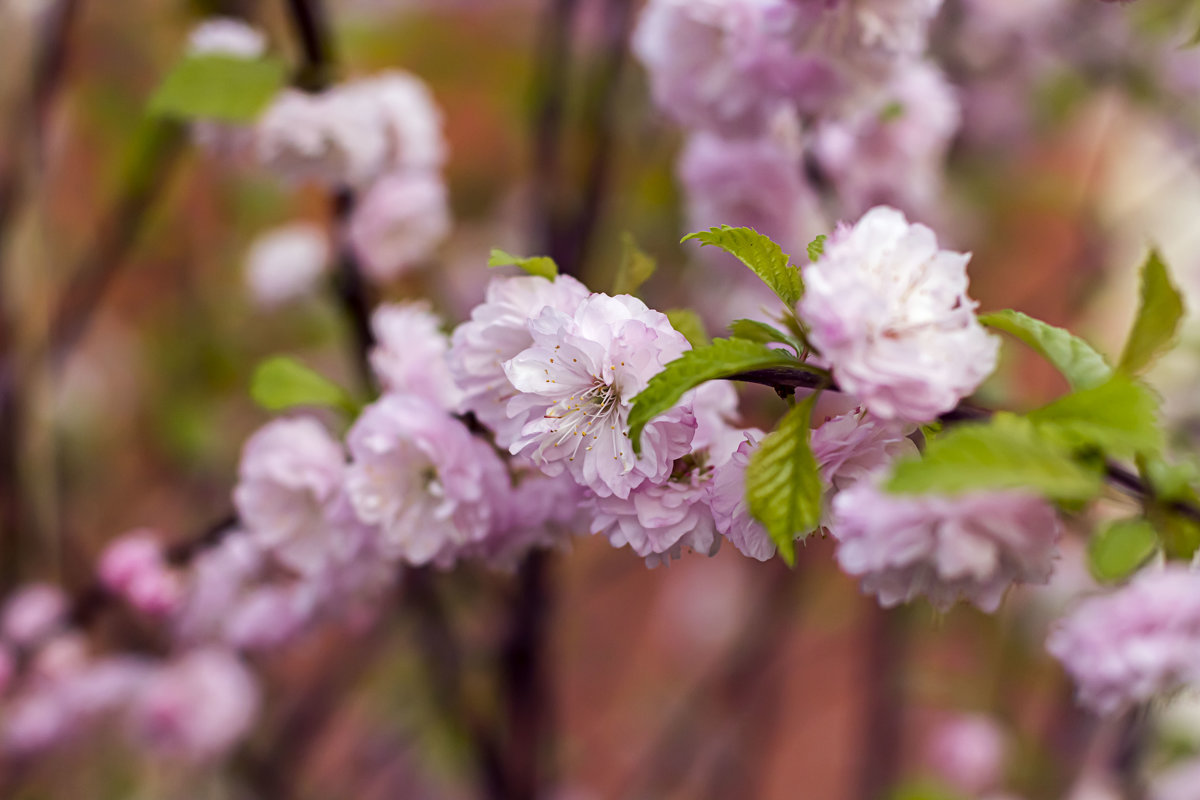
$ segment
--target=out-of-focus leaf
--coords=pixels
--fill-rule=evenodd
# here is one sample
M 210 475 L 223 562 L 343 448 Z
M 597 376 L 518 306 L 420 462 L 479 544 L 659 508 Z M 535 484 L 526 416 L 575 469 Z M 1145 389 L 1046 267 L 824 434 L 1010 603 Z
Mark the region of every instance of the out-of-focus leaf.
M 656 269 L 656 260 L 640 249 L 633 236 L 628 231 L 622 234 L 622 255 L 615 274 L 613 289 L 613 294 L 636 294 L 640 288 L 654 273 Z
M 278 356 L 266 360 L 257 368 L 252 379 L 251 396 L 264 409 L 276 412 L 298 407 L 328 407 L 353 415 L 357 414 L 359 406 L 342 387 L 290 357 Z
M 825 244 L 827 240 L 827 236 L 824 234 L 818 236 L 811 242 L 807 245 L 807 254 L 811 262 L 816 262 L 823 255 Z
M 766 323 L 757 320 L 747 319 L 739 319 L 730 324 L 729 331 L 733 337 L 766 344 L 779 343 L 791 346 L 799 353 L 803 348 L 803 344 L 795 336 L 785 333 Z
M 1158 536 L 1154 528 L 1147 520 L 1138 518 L 1114 521 L 1101 528 L 1092 536 L 1088 546 L 1089 566 L 1094 577 L 1103 582 L 1117 582 L 1129 576 L 1155 553 L 1158 547 Z
M 1143 264 L 1141 271 L 1140 303 L 1134 323 L 1118 363 L 1118 370 L 1132 374 L 1139 374 L 1149 367 L 1158 357 L 1170 349 L 1175 342 L 1184 310 L 1182 297 L 1178 289 L 1172 284 L 1166 264 L 1157 250 L 1152 250 Z
M 694 348 L 706 346 L 710 341 L 703 322 L 695 311 L 688 309 L 674 309 L 666 311 L 666 315 L 673 328 L 684 336 Z
M 1069 444 L 1095 446 L 1111 456 L 1129 458 L 1141 453 L 1157 453 L 1164 447 L 1163 434 L 1158 422 L 1158 400 L 1148 386 L 1127 376 L 1117 373 L 1103 384 L 1071 393 L 1042 408 L 1029 413 L 1027 417 L 1047 434 L 1060 437 Z
M 188 119 L 208 119 L 234 123 L 251 123 L 286 83 L 286 66 L 279 60 L 268 58 L 248 59 L 216 54 L 196 54 L 183 57 L 166 76 L 150 100 L 149 108 L 150 114 Z
M 754 451 L 746 470 L 745 485 L 747 506 L 753 516 L 763 524 L 785 561 L 791 566 L 795 560 L 795 540 L 814 531 L 820 522 L 822 488 L 818 465 L 810 445 L 812 411 L 819 393 L 815 392 L 789 410 L 775 431 L 768 435 Z
M 1103 357 L 1086 342 L 1063 329 L 1055 327 L 1017 311 L 1002 310 L 979 316 L 979 320 L 982 324 L 1005 332 L 1017 338 L 1036 351 L 1057 368 L 1073 389 L 1083 389 L 1101 384 L 1110 377 L 1112 370 Z
M 963 425 L 946 431 L 930 441 L 923 456 L 898 462 L 887 485 L 889 491 L 901 494 L 939 493 L 952 495 L 977 490 L 1027 489 L 1052 500 L 1085 501 L 1095 496 L 1103 486 L 1100 470 L 1078 462 L 1055 441 L 1040 434 L 1031 422 L 1013 415 L 1000 413 L 987 423 Z
M 507 266 L 517 266 L 529 274 L 553 280 L 558 275 L 558 267 L 554 260 L 545 256 L 522 257 L 511 254 L 497 248 L 492 248 L 487 265 L 491 268 Z
M 695 232 L 684 237 L 682 241 L 694 239 L 705 245 L 718 247 L 736 257 L 763 280 L 789 308 L 793 308 L 803 294 L 803 284 L 799 270 L 791 264 L 790 257 L 782 251 L 781 247 L 769 238 L 750 228 L 736 228 L 723 225 L 706 231 Z
M 711 344 L 687 351 L 679 358 L 667 364 L 634 399 L 628 418 L 631 438 L 636 452 L 640 452 L 640 434 L 650 420 L 674 406 L 686 392 L 707 381 L 747 371 L 780 366 L 800 366 L 798 359 L 784 351 L 741 339 L 714 339 Z

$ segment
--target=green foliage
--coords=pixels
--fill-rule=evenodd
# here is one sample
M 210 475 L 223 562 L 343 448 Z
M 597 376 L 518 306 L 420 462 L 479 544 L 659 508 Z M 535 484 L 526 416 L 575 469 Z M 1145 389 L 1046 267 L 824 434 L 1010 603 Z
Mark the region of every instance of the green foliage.
M 554 260 L 545 256 L 522 257 L 511 254 L 497 248 L 493 248 L 490 253 L 487 266 L 493 268 L 507 266 L 517 266 L 530 275 L 538 276 L 553 280 L 558 275 L 558 267 Z
M 750 319 L 739 319 L 730 324 L 729 329 L 731 335 L 735 338 L 758 342 L 764 344 L 780 343 L 790 346 L 800 353 L 803 348 L 802 342 L 793 335 L 785 333 L 766 323 Z
M 640 435 L 646 424 L 653 418 L 674 406 L 686 392 L 707 381 L 751 370 L 785 366 L 800 366 L 800 362 L 785 351 L 769 348 L 761 344 L 739 339 L 715 339 L 709 345 L 692 349 L 665 366 L 634 399 L 628 419 L 630 434 L 636 452 L 640 452 Z
M 890 800 L 968 800 L 965 796 L 940 783 L 928 780 L 916 780 L 903 783 L 894 790 L 890 796 Z
M 1088 546 L 1088 558 L 1090 570 L 1096 579 L 1102 582 L 1117 582 L 1127 577 L 1154 555 L 1158 547 L 1158 536 L 1153 526 L 1146 519 L 1136 518 L 1114 521 L 1104 526 L 1093 535 Z
M 828 237 L 823 234 L 818 236 L 811 242 L 807 245 L 807 254 L 810 261 L 815 263 L 823 254 L 826 241 Z
M 962 425 L 939 435 L 930 442 L 923 457 L 897 462 L 887 486 L 888 491 L 904 494 L 935 493 L 954 494 L 978 490 L 1026 489 L 1058 501 L 1086 501 L 1095 496 L 1102 487 L 1102 473 L 1094 466 L 1078 462 L 1056 441 L 1041 434 L 1031 421 L 1009 414 L 999 413 L 986 423 Z
M 269 411 L 276 412 L 298 407 L 326 407 L 338 410 L 353 416 L 360 410 L 358 405 L 343 388 L 290 357 L 278 356 L 267 359 L 259 365 L 252 378 L 251 395 L 257 404 Z
M 149 110 L 152 115 L 191 119 L 209 119 L 235 123 L 251 123 L 286 83 L 286 67 L 281 61 L 269 58 L 247 59 L 215 54 L 198 54 L 183 57 L 165 77 L 150 100 Z
M 1161 355 L 1170 349 L 1175 342 L 1184 312 L 1183 300 L 1178 290 L 1172 283 L 1165 263 L 1157 250 L 1152 250 L 1143 264 L 1141 271 L 1140 303 L 1133 326 L 1118 363 L 1118 370 L 1137 375 L 1145 370 Z
M 1118 373 L 1103 384 L 1069 394 L 1027 415 L 1045 434 L 1059 438 L 1070 446 L 1092 446 L 1112 456 L 1130 458 L 1140 453 L 1157 453 L 1164 447 L 1163 434 L 1158 422 L 1158 400 L 1146 384 Z
M 775 431 L 766 437 L 752 455 L 745 478 L 747 504 L 751 514 L 763 524 L 789 566 L 795 563 L 795 539 L 813 532 L 820 523 L 822 488 L 818 466 L 810 444 L 812 410 L 819 393 L 815 392 L 789 410 Z
M 696 239 L 703 245 L 714 246 L 724 250 L 737 258 L 762 279 L 789 308 L 794 307 L 804 292 L 800 271 L 791 264 L 790 256 L 784 253 L 780 246 L 767 237 L 750 228 L 736 228 L 723 225 L 706 231 L 695 232 L 684 237 L 682 241 Z
M 978 320 L 985 325 L 1012 335 L 1036 351 L 1054 366 L 1067 380 L 1073 389 L 1083 389 L 1101 384 L 1110 377 L 1112 370 L 1103 357 L 1086 342 L 1063 329 L 1058 328 L 1013 310 L 1002 310 L 981 315 Z
M 633 236 L 628 232 L 624 232 L 621 237 L 622 245 L 622 254 L 614 279 L 613 294 L 636 294 L 638 290 L 654 273 L 656 269 L 656 263 L 655 259 L 640 249 Z
M 696 312 L 689 309 L 674 309 L 666 311 L 666 315 L 672 327 L 683 335 L 694 348 L 707 346 L 710 342 L 706 329 L 702 320 Z

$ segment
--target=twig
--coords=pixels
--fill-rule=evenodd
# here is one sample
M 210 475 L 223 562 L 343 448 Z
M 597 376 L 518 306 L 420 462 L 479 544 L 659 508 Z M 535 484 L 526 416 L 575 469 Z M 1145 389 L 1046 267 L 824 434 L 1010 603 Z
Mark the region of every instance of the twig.
M 868 619 L 865 627 L 866 671 L 860 733 L 858 797 L 862 800 L 884 800 L 898 776 L 903 718 L 903 679 L 906 644 L 905 621 L 898 611 L 885 610 L 872 601 L 868 605 Z

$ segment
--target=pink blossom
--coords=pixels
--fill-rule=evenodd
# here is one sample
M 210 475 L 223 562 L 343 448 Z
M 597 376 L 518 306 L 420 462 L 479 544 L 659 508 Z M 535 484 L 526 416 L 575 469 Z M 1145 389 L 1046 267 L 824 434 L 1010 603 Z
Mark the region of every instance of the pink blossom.
M 799 305 L 800 316 L 811 326 L 810 339 L 830 365 L 841 388 L 859 398 L 870 412 L 881 418 L 928 421 L 949 410 L 978 387 L 995 367 L 999 342 L 980 325 L 974 314 L 975 304 L 967 295 L 966 255 L 939 250 L 933 231 L 921 225 L 910 225 L 901 213 L 885 206 L 870 210 L 851 228 L 842 227 L 828 240 L 821 260 L 803 268 L 806 291 Z
M 365 524 L 379 527 L 382 552 L 416 564 L 453 562 L 460 548 L 486 537 L 493 523 L 495 498 L 504 491 L 508 480 L 502 461 L 490 446 L 443 410 L 411 395 L 387 395 L 364 410 L 346 439 L 353 458 L 346 479 L 347 495 L 358 518 Z
M 510 382 L 520 393 L 508 402 L 507 411 L 510 416 L 525 416 L 528 420 L 510 450 L 527 456 L 550 475 L 565 470 L 598 495 L 624 497 L 645 479 L 660 484 L 670 474 L 674 460 L 687 452 L 697 423 L 689 409 L 680 405 L 650 422 L 642 433 L 642 455 L 636 456 L 628 436 L 627 418 L 633 397 L 668 363 L 690 347 L 685 338 L 671 327 L 666 317 L 632 297 L 595 294 L 584 300 L 572 315 L 547 306 L 529 325 L 533 344 L 503 364 Z
M 542 474 L 533 467 L 517 471 L 516 485 L 499 495 L 496 502 L 497 512 L 493 527 L 486 537 L 464 549 L 463 557 L 483 560 L 491 567 L 508 571 L 513 571 L 531 549 L 565 546 L 569 537 L 587 531 L 588 520 L 584 518 L 583 499 L 585 492 L 566 472 L 553 477 Z
M 883 202 L 926 217 L 936 212 L 942 193 L 942 175 L 950 142 L 959 126 L 961 116 L 958 100 L 943 74 L 929 62 L 913 61 L 895 71 L 876 104 L 862 104 L 845 117 L 822 120 L 813 142 L 813 153 L 836 188 L 837 195 L 847 213 L 856 216 Z
M 228 644 L 242 650 L 260 650 L 276 648 L 297 636 L 314 618 L 318 610 L 318 604 L 331 599 L 324 596 L 316 584 L 309 582 L 294 582 L 287 585 L 264 585 L 250 589 L 239 601 L 225 625 L 225 639 Z
M 197 25 L 188 35 L 188 53 L 195 55 L 219 55 L 247 59 L 256 59 L 263 55 L 266 49 L 266 41 L 262 32 L 239 19 L 226 17 L 212 17 Z
M 1176 764 L 1155 777 L 1151 783 L 1149 794 L 1149 800 L 1196 800 L 1198 796 L 1198 787 L 1200 787 L 1200 759 L 1193 759 L 1180 764 Z
M 677 169 L 687 200 L 687 222 L 689 230 L 700 230 L 722 224 L 752 228 L 776 241 L 789 253 L 800 253 L 822 226 L 818 199 L 804 178 L 802 160 L 798 149 L 766 136 L 747 139 L 725 139 L 709 132 L 691 133 L 680 157 Z M 737 269 L 737 274 L 753 277 L 740 263 L 736 264 L 718 251 L 711 251 Z
M 388 167 L 393 170 L 434 170 L 442 165 L 447 156 L 447 146 L 442 129 L 442 115 L 427 84 L 416 76 L 399 70 L 388 70 L 373 76 L 342 85 L 343 92 L 361 96 L 364 102 L 375 107 L 389 144 Z
M 826 490 L 823 499 L 826 524 L 831 500 L 835 493 L 853 486 L 904 456 L 916 453 L 916 447 L 906 436 L 912 431 L 904 424 L 876 419 L 859 409 L 855 408 L 825 421 L 811 433 L 811 446 Z M 763 526 L 751 516 L 745 500 L 745 472 L 752 454 L 762 437 L 761 431 L 748 432 L 729 462 L 718 466 L 710 491 L 710 501 L 719 531 L 743 554 L 764 561 L 773 557 L 776 548 Z
M 633 489 L 624 498 L 614 495 L 593 497 L 587 508 L 592 515 L 591 533 L 606 535 L 614 547 L 628 546 L 652 566 L 680 555 L 683 546 L 707 555 L 715 554 L 720 542 L 707 501 L 707 483 L 712 474 L 699 468 L 693 468 L 662 483 L 645 482 Z
M 181 600 L 182 588 L 179 578 L 166 564 L 161 543 L 151 531 L 138 530 L 124 535 L 108 545 L 101 557 L 98 572 L 100 582 L 108 590 L 124 598 L 133 608 L 153 616 L 160 616 L 172 612 Z
M 308 223 L 296 223 L 273 229 L 257 237 L 248 251 L 244 269 L 246 282 L 252 299 L 261 307 L 271 308 L 286 304 L 311 293 L 330 263 L 330 249 L 327 234 L 318 226 Z
M 347 235 L 350 245 L 358 256 L 364 272 L 373 281 L 383 283 L 394 279 L 409 271 L 431 256 L 450 231 L 451 221 L 445 184 L 438 174 L 430 170 L 397 170 L 388 173 L 376 182 L 361 196 L 348 222 Z
M 1005 733 L 995 721 L 985 715 L 971 714 L 957 716 L 939 725 L 928 744 L 928 756 L 931 766 L 939 778 L 967 796 L 976 797 L 996 788 L 1001 782 L 1007 754 L 1007 743 Z
M 1142 571 L 1127 584 L 1111 592 L 1084 600 L 1055 626 L 1047 641 L 1047 650 L 1060 661 L 1078 686 L 1079 701 L 1100 713 L 1111 714 L 1126 706 L 1200 680 L 1200 574 L 1176 564 L 1162 570 Z
M 1053 507 L 1039 497 L 1017 491 L 974 492 L 957 496 L 920 495 L 910 496 L 887 494 L 871 481 L 861 481 L 834 496 L 830 532 L 839 542 L 836 557 L 843 571 L 860 578 L 863 592 L 876 595 L 885 608 L 925 595 L 935 607 L 944 610 L 963 597 L 988 613 L 996 610 L 1007 588 L 1014 583 L 1045 584 L 1051 574 L 1061 528 Z
M 503 364 L 533 344 L 528 322 L 549 307 L 571 315 L 589 293 L 585 286 L 570 276 L 561 275 L 553 280 L 535 276 L 493 278 L 488 284 L 485 300 L 472 311 L 470 320 L 459 325 L 452 334 L 451 370 L 464 394 L 463 407 L 493 431 L 498 445 L 506 449 L 515 441 L 533 413 L 532 408 L 510 416 L 509 402 L 517 393 L 506 375 Z
M 183 600 L 175 615 L 174 626 L 177 639 L 186 644 L 194 644 L 220 639 L 227 618 L 233 613 L 250 584 L 259 577 L 265 565 L 265 557 L 257 538 L 242 529 L 228 533 L 218 545 L 199 554 L 189 569 Z
M 46 583 L 34 583 L 18 589 L 5 604 L 0 622 L 0 631 L 7 642 L 21 648 L 35 646 L 55 632 L 65 623 L 68 610 L 68 599 L 60 588 Z
M 341 445 L 313 418 L 300 417 L 272 421 L 256 432 L 245 444 L 239 469 L 239 481 L 232 496 L 243 525 L 263 548 L 273 553 L 279 561 L 296 570 L 310 572 L 318 568 L 326 556 L 330 543 L 328 510 L 340 491 L 345 467 L 345 456 Z
M 132 727 L 137 740 L 158 755 L 194 763 L 209 762 L 223 755 L 248 732 L 256 717 L 259 705 L 259 693 L 255 681 L 235 655 L 224 649 L 193 650 L 156 671 L 139 694 L 132 710 Z
M 371 366 L 385 391 L 417 395 L 442 408 L 453 411 L 461 403 L 461 394 L 451 374 L 447 356 L 450 346 L 448 337 L 441 330 L 441 320 L 431 312 L 427 302 L 410 302 L 395 304 L 382 304 L 372 313 L 371 326 L 377 341 L 369 356 Z

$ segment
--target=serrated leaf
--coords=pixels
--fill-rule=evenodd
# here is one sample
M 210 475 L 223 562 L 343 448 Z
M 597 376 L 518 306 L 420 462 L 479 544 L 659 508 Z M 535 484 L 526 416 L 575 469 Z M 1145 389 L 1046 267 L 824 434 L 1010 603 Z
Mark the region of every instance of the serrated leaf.
M 1063 329 L 1055 327 L 1020 312 L 1006 309 L 978 316 L 983 325 L 1009 333 L 1036 351 L 1054 366 L 1066 379 L 1073 389 L 1089 388 L 1105 382 L 1112 373 L 1112 369 L 1101 355 L 1084 340 Z
M 807 254 L 810 261 L 815 263 L 823 255 L 825 244 L 827 240 L 827 236 L 823 234 L 817 236 L 814 240 L 807 245 Z
M 1142 457 L 1138 460 L 1140 471 L 1151 487 L 1157 499 L 1169 502 L 1179 501 L 1190 502 L 1197 500 L 1198 495 L 1195 487 L 1200 486 L 1200 466 L 1193 462 L 1168 463 L 1160 457 Z
M 287 68 L 282 61 L 269 58 L 247 59 L 215 54 L 198 54 L 184 57 L 167 74 L 150 100 L 149 110 L 152 115 L 194 119 L 208 119 L 234 123 L 251 123 L 286 83 Z
M 638 290 L 654 273 L 656 269 L 656 263 L 655 259 L 640 249 L 633 236 L 628 232 L 624 232 L 621 237 L 622 245 L 622 256 L 617 268 L 613 286 L 613 294 L 635 294 Z
M 779 343 L 791 346 L 799 353 L 802 349 L 802 344 L 795 336 L 785 333 L 766 323 L 757 320 L 747 319 L 738 319 L 729 325 L 730 334 L 735 338 L 758 342 L 764 344 Z
M 1112 522 L 1096 532 L 1090 540 L 1088 546 L 1089 567 L 1094 577 L 1101 582 L 1116 582 L 1128 577 L 1150 558 L 1158 548 L 1158 536 L 1154 527 L 1146 519 L 1126 519 Z
M 697 313 L 689 309 L 673 309 L 665 312 L 669 322 L 673 328 L 684 336 L 694 348 L 707 346 L 710 342 L 704 323 Z
M 1026 489 L 1052 500 L 1083 501 L 1094 497 L 1102 487 L 1102 476 L 1099 470 L 1074 460 L 1069 452 L 1055 441 L 1040 434 L 1032 422 L 1009 414 L 999 413 L 986 423 L 962 425 L 947 431 L 930 441 L 923 457 L 900 461 L 894 467 L 886 489 L 901 494 L 937 493 L 953 495 L 976 490 Z
M 1152 250 L 1141 268 L 1140 302 L 1133 326 L 1118 363 L 1118 370 L 1132 374 L 1139 374 L 1149 367 L 1156 359 L 1171 348 L 1175 342 L 1184 312 L 1184 305 L 1180 292 L 1171 282 L 1166 264 L 1157 250 Z
M 1048 405 L 1029 413 L 1027 417 L 1046 433 L 1074 446 L 1084 445 L 1097 447 L 1110 456 L 1130 458 L 1140 453 L 1152 454 L 1161 451 L 1164 445 L 1163 433 L 1158 423 L 1158 400 L 1148 386 L 1125 375 L 1114 374 L 1109 380 L 1100 385 L 1068 394 Z
M 552 258 L 544 256 L 520 257 L 494 247 L 490 252 L 487 264 L 489 268 L 508 266 L 517 266 L 529 274 L 553 280 L 558 275 L 558 268 L 556 263 Z
M 263 361 L 255 371 L 251 385 L 251 395 L 257 404 L 269 411 L 276 412 L 298 407 L 328 407 L 354 415 L 360 408 L 343 388 L 290 357 L 278 356 Z
M 706 231 L 695 232 L 684 237 L 682 241 L 693 239 L 700 241 L 702 245 L 718 247 L 736 257 L 762 279 L 789 308 L 794 307 L 803 294 L 803 284 L 799 270 L 791 264 L 790 257 L 782 251 L 781 247 L 769 238 L 750 228 L 737 228 L 723 225 Z
M 753 452 L 746 470 L 745 485 L 747 506 L 753 517 L 763 524 L 785 561 L 791 566 L 795 560 L 795 540 L 814 531 L 820 523 L 822 488 L 818 464 L 810 446 L 812 411 L 819 393 L 815 392 L 789 410 L 774 432 L 767 436 Z
M 686 392 L 707 381 L 751 370 L 782 366 L 799 366 L 800 362 L 794 357 L 782 350 L 769 348 L 761 344 L 739 339 L 714 339 L 711 344 L 687 351 L 679 358 L 667 364 L 662 371 L 650 379 L 646 387 L 634 398 L 628 419 L 630 434 L 636 452 L 640 452 L 640 434 L 650 420 L 674 406 Z

